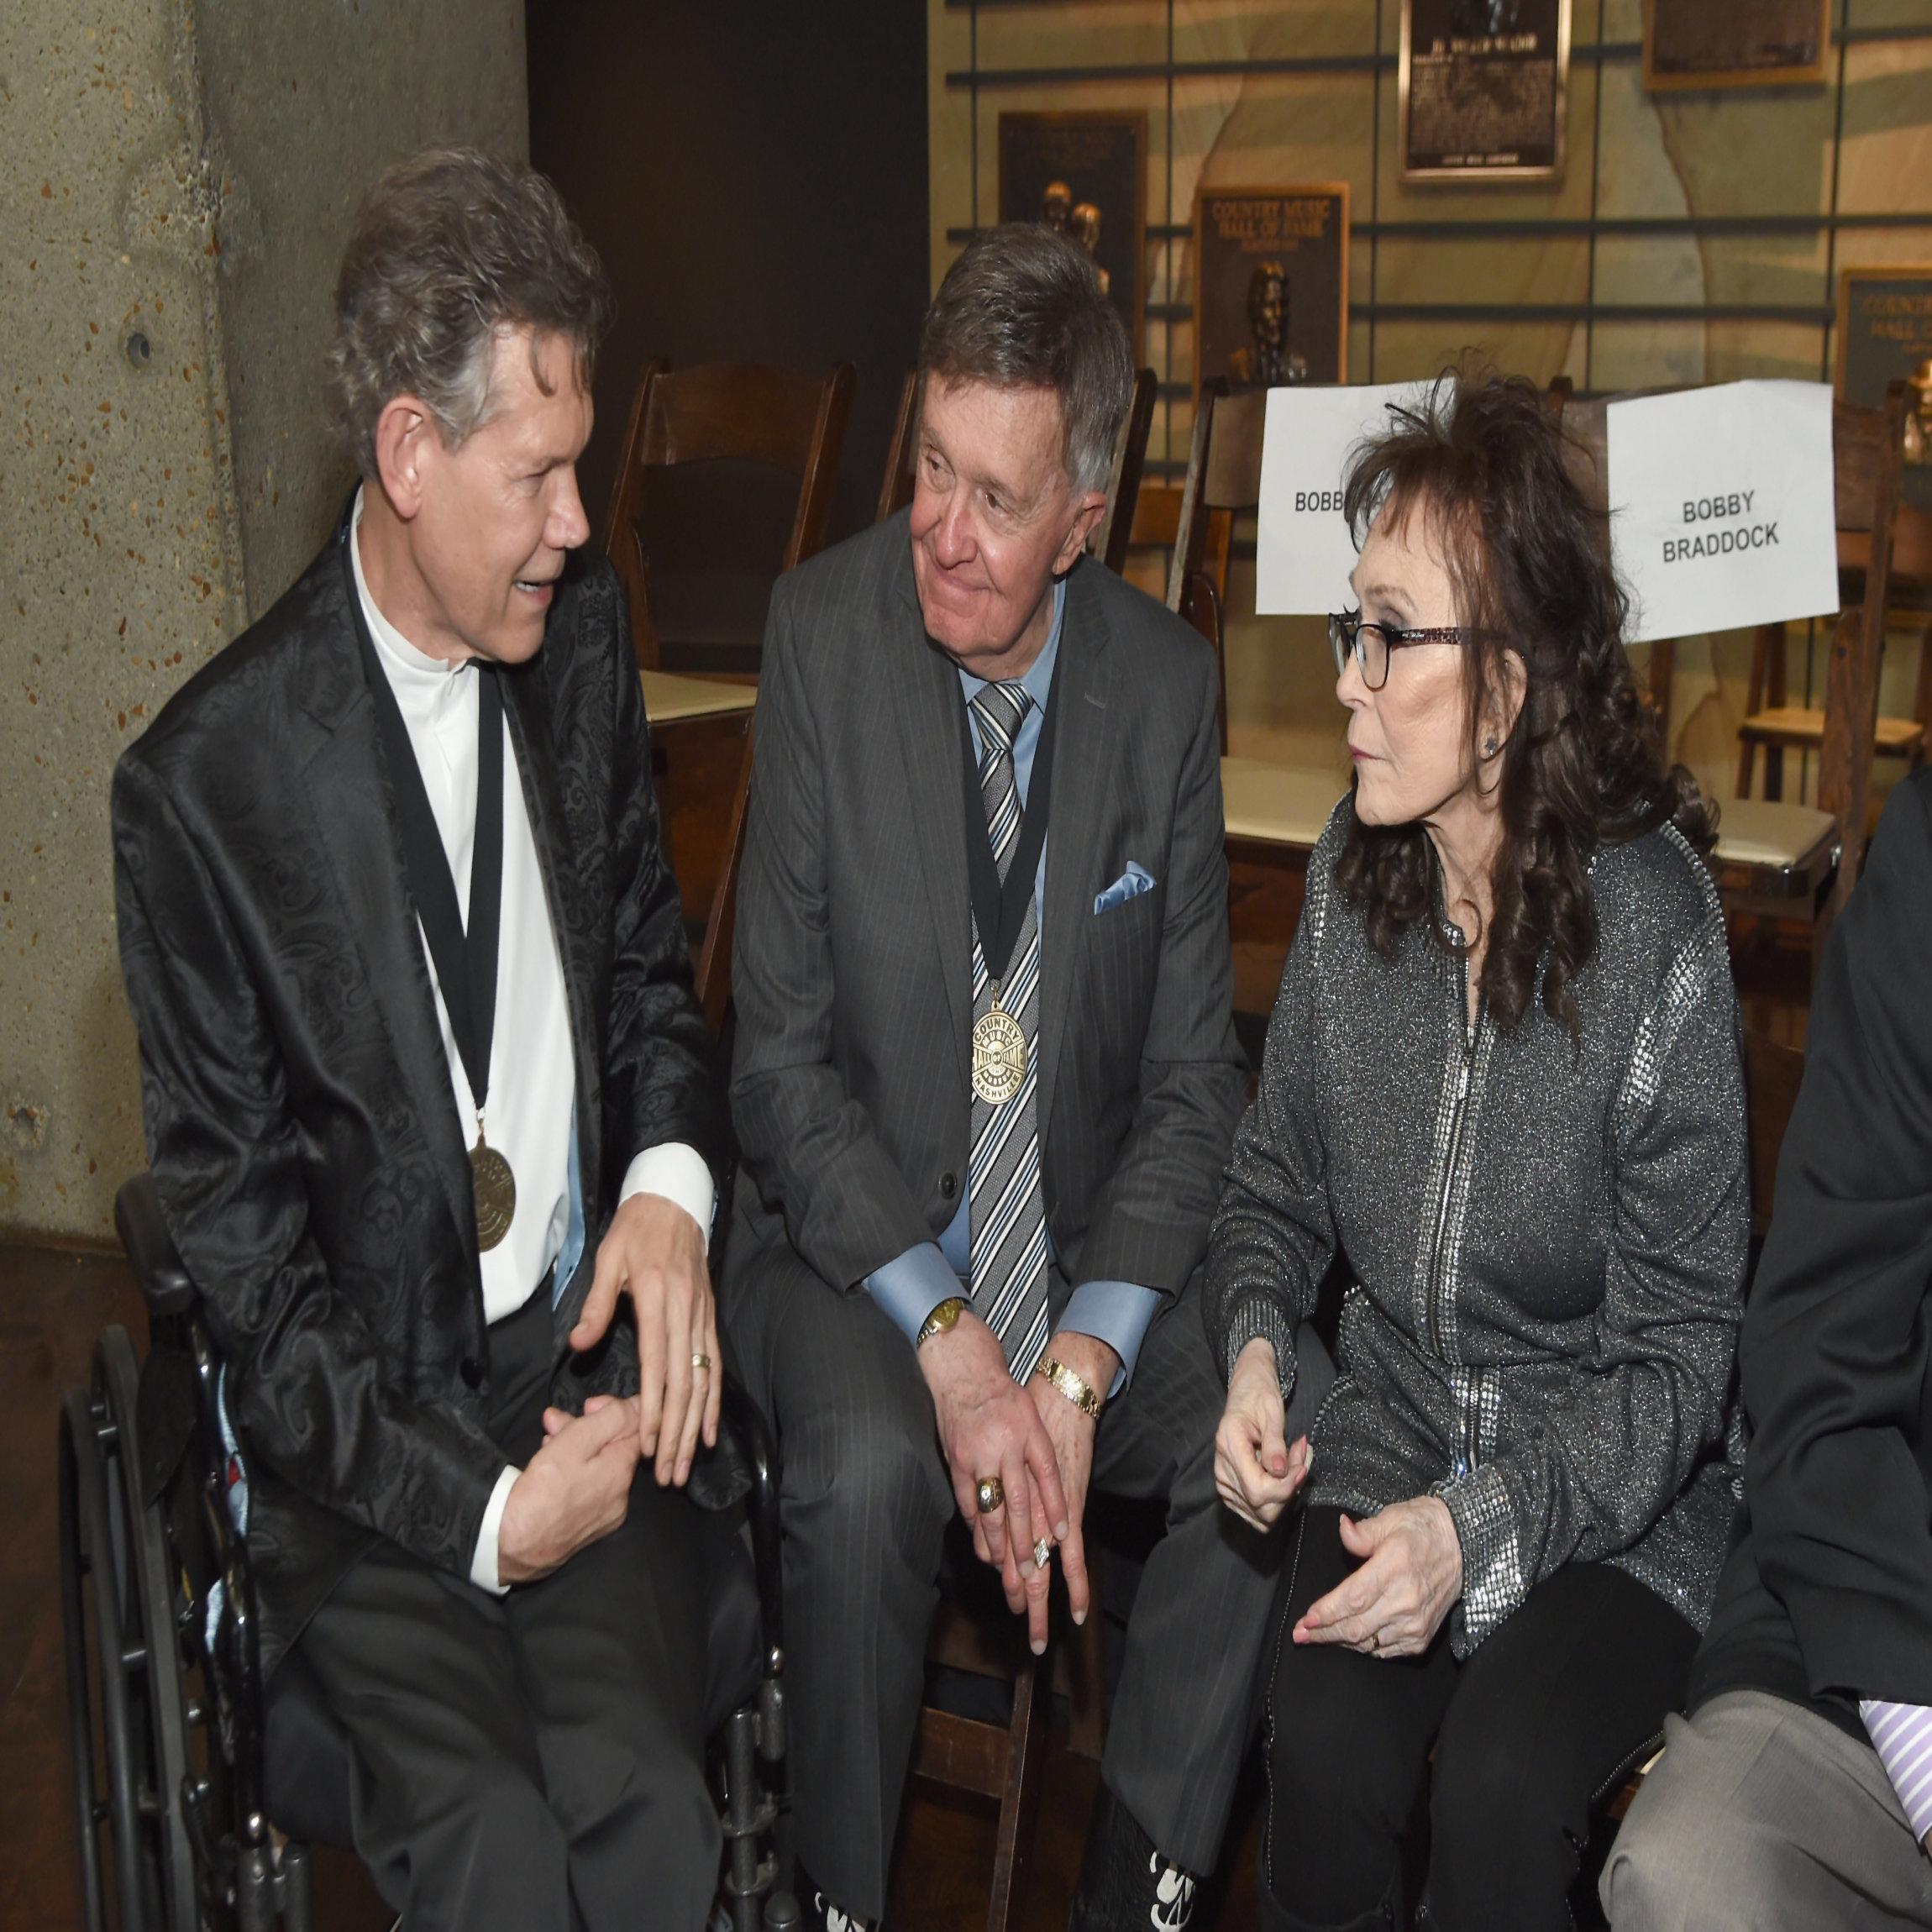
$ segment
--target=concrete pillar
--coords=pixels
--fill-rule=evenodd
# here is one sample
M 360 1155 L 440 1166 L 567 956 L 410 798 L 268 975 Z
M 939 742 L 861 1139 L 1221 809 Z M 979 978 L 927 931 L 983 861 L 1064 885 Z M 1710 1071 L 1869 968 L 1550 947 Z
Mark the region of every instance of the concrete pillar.
M 113 907 L 107 787 L 115 759 L 178 685 L 283 591 L 323 538 L 352 473 L 323 438 L 317 397 L 333 269 L 354 203 L 385 164 L 428 139 L 467 139 L 522 156 L 528 147 L 522 0 L 11 0 L 0 17 L 0 360 L 8 413 L 0 442 L 0 1230 L 110 1238 L 113 1189 L 144 1158 L 134 1036 L 121 993 Z

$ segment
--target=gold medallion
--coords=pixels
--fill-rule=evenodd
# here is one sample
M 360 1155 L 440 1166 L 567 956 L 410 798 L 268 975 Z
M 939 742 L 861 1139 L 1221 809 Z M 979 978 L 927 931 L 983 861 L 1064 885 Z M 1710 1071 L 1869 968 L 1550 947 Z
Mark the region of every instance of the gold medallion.
M 990 1105 L 1004 1105 L 1020 1090 L 1026 1071 L 1027 1051 L 1024 1032 L 1018 1021 L 999 1005 L 999 988 L 994 984 L 990 1010 L 975 1021 L 972 1033 L 972 1087 L 976 1096 Z
M 511 1166 L 501 1153 L 486 1144 L 480 1118 L 478 1139 L 469 1157 L 472 1169 L 479 1252 L 488 1252 L 501 1243 L 512 1223 L 516 1205 L 516 1186 Z

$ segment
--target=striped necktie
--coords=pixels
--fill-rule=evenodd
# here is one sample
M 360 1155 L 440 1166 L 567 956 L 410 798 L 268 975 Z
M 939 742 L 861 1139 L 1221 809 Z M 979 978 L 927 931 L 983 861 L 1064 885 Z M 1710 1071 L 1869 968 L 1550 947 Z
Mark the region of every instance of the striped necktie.
M 999 1337 L 1015 1378 L 1023 1383 L 1031 1374 L 1048 1339 L 1047 1242 L 1041 1184 L 1037 1116 L 1037 1036 L 1040 951 L 1037 903 L 1029 894 L 1024 924 L 1000 990 L 1000 1005 L 1020 1025 L 1026 1042 L 1026 1071 L 1017 1093 L 1000 1106 L 974 1095 L 969 1184 L 971 1291 L 974 1310 Z M 987 685 L 971 701 L 981 741 L 979 771 L 990 837 L 1000 879 L 1005 884 L 1023 825 L 1011 748 L 1032 701 L 1021 684 L 1011 680 Z M 991 1008 L 993 990 L 975 922 L 973 953 L 974 1014 L 976 1021 Z

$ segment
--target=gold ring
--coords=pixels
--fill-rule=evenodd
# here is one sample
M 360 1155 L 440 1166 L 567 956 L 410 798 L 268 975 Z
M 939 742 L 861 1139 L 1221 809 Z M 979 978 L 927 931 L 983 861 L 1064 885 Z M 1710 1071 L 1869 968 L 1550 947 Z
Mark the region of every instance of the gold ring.
M 1372 1631 L 1368 1636 L 1368 1641 L 1369 1649 L 1372 1652 L 1379 1651 L 1379 1631 Z
M 989 1514 L 1000 1510 L 1004 1505 L 1004 1490 L 1000 1478 L 995 1475 L 979 1479 L 976 1488 L 976 1496 L 980 1514 Z
M 1045 1569 L 1049 1562 L 1053 1546 L 1050 1538 L 1042 1537 L 1034 1544 L 1033 1557 L 1036 1569 Z
M 708 1371 L 712 1365 L 709 1355 L 701 1352 L 692 1353 L 691 1364 L 694 1371 L 701 1370 Z

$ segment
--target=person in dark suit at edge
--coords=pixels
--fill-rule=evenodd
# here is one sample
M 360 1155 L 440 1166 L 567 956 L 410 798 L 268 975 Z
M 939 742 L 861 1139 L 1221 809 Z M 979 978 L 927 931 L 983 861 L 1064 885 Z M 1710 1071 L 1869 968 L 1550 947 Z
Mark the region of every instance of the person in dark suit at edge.
M 1830 934 L 1807 1023 L 1804 1075 L 1777 1166 L 1774 1216 L 1741 1327 L 1740 1394 L 1750 1433 L 1740 1512 L 1706 1636 L 1692 1667 L 1686 1717 L 1667 1720 L 1665 1752 L 1634 1800 L 1601 1877 L 1600 1898 L 1618 1932 L 1932 1926 L 1932 770 L 1902 780 L 1888 800 L 1857 886 Z
M 1214 657 L 1191 627 L 1081 554 L 1097 522 L 1132 375 L 1126 336 L 1083 253 L 1042 228 L 1009 226 L 968 244 L 924 323 L 914 499 L 909 509 L 780 580 L 768 622 L 732 972 L 738 1016 L 732 1100 L 744 1164 L 720 1292 L 728 1343 L 780 1436 L 801 1890 L 820 1922 L 843 1931 L 880 1919 L 946 1527 L 956 1505 L 1040 1651 L 1055 1550 L 1076 1619 L 1089 1602 L 1081 1527 L 1088 1486 L 1166 1502 L 1168 1529 L 1139 1585 L 1074 1922 L 1179 1929 L 1226 1826 L 1273 1585 L 1257 1538 L 1216 1504 L 1212 1443 L 1221 1400 L 1194 1281 L 1247 1076 L 1233 1029 Z M 1320 1400 L 1320 1374 L 1297 1387 L 1292 1434 Z
M 700 1437 L 715 1439 L 719 1392 L 706 1238 L 731 1148 L 722 1083 L 692 990 L 677 891 L 661 852 L 644 717 L 622 596 L 607 563 L 565 574 L 589 531 L 574 470 L 591 427 L 591 360 L 607 307 L 601 270 L 546 181 L 474 150 L 441 150 L 397 164 L 372 190 L 354 223 L 337 285 L 328 402 L 363 480 L 337 531 L 288 595 L 181 690 L 120 763 L 113 788 L 118 905 L 125 979 L 139 1037 L 146 1127 L 159 1199 L 227 1362 L 227 1404 L 250 1459 L 244 1522 L 260 1594 L 264 1670 L 302 1661 L 351 1741 L 355 1847 L 412 1931 L 701 1926 L 716 1881 L 720 1831 L 702 1775 L 703 1596 L 684 1483 Z

